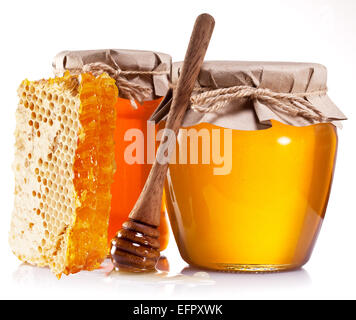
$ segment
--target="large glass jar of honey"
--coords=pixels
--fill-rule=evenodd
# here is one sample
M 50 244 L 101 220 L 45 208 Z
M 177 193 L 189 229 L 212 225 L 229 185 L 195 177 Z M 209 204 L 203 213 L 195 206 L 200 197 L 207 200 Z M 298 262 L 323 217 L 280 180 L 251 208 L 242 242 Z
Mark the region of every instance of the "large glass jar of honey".
M 115 142 L 115 157 L 116 169 L 111 190 L 112 197 L 108 233 L 109 242 L 122 227 L 122 223 L 126 221 L 144 186 L 155 157 L 155 144 L 156 126 L 152 123 L 148 123 L 149 117 L 159 104 L 168 91 L 171 72 L 171 57 L 166 54 L 148 51 L 110 49 L 108 50 L 74 51 L 62 52 L 56 56 L 53 65 L 56 73 L 60 73 L 66 70 L 73 72 L 87 68 L 89 72 L 100 69 L 116 79 L 119 94 L 116 106 L 117 121 L 114 138 Z M 165 207 L 162 203 L 160 231 L 161 250 L 165 249 L 168 243 L 169 232 L 165 212 Z
M 191 265 L 216 270 L 250 272 L 277 271 L 295 269 L 305 264 L 309 259 L 325 215 L 332 182 L 338 139 L 336 125 L 346 118 L 326 95 L 326 68 L 316 64 L 278 63 L 206 62 L 201 70 L 197 91 L 192 97 L 192 108 L 186 113 L 183 125 L 178 136 L 178 145 L 170 163 L 165 190 L 167 208 L 177 244 L 183 259 Z M 177 78 L 181 64 L 173 66 L 173 79 Z

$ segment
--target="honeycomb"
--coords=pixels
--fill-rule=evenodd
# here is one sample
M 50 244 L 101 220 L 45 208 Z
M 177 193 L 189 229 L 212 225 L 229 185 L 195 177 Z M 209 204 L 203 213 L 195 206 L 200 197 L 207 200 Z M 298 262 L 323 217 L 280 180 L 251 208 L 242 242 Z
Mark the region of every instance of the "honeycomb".
M 31 82 L 27 80 L 23 81 L 18 89 L 19 103 L 16 114 L 15 149 L 15 159 L 13 167 L 15 174 L 15 200 L 9 239 L 10 245 L 15 255 L 22 261 L 39 266 L 48 266 L 59 278 L 63 274 L 75 273 L 81 270 L 92 270 L 98 267 L 107 254 L 107 232 L 111 198 L 110 190 L 114 171 L 114 147 L 113 134 L 115 127 L 116 116 L 115 105 L 118 93 L 114 80 L 105 74 L 98 77 L 85 73 L 78 76 L 71 76 L 68 72 L 62 77 Z

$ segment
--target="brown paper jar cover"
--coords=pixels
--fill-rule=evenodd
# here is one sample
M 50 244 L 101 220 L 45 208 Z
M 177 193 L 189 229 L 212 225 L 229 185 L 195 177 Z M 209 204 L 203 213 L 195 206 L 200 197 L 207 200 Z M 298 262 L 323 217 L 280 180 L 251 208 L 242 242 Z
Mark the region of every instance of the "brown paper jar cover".
M 105 49 L 101 50 L 64 51 L 62 51 L 54 57 L 52 64 L 55 75 L 62 75 L 66 70 L 81 69 L 84 65 L 96 62 L 102 62 L 114 68 L 113 61 L 124 71 L 152 71 L 167 72 L 167 74 L 151 75 L 125 75 L 125 78 L 131 82 L 150 88 L 152 93 L 148 100 L 153 100 L 164 96 L 168 91 L 172 64 L 170 55 L 158 52 L 137 50 L 115 49 Z
M 312 63 L 278 62 L 251 62 L 229 61 L 208 61 L 203 64 L 198 80 L 197 87 L 211 90 L 239 86 L 247 86 L 258 88 L 268 89 L 278 93 L 294 93 L 298 94 L 306 92 L 327 91 L 327 69 L 323 65 Z M 202 123 L 210 123 L 222 127 L 243 130 L 256 130 L 265 129 L 271 126 L 270 120 L 276 120 L 285 124 L 296 126 L 305 126 L 317 123 L 298 116 L 293 116 L 273 110 L 257 99 L 249 99 L 245 98 L 231 101 L 223 108 L 215 112 L 203 113 L 188 110 L 183 121 L 183 127 L 187 127 Z M 340 120 L 347 120 L 345 116 L 326 94 L 305 97 L 315 108 L 323 113 L 336 126 L 341 127 Z M 153 115 L 152 120 L 159 121 L 168 113 L 169 105 L 168 96 Z M 172 81 L 173 87 L 177 82 L 183 62 L 175 62 L 172 68 Z

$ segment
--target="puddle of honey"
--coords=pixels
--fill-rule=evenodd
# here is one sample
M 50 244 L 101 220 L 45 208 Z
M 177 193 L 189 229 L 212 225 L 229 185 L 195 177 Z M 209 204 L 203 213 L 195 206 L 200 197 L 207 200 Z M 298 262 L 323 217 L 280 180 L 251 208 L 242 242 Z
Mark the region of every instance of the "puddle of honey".
M 156 266 L 156 272 L 146 273 L 133 273 L 121 271 L 115 271 L 111 262 L 107 262 L 103 265 L 101 270 L 104 271 L 105 276 L 109 278 L 114 281 L 123 281 L 151 283 L 176 284 L 201 285 L 214 285 L 216 281 L 210 279 L 210 275 L 206 272 L 202 271 L 198 271 L 190 275 L 170 273 L 169 270 L 169 263 L 167 257 L 161 256 Z

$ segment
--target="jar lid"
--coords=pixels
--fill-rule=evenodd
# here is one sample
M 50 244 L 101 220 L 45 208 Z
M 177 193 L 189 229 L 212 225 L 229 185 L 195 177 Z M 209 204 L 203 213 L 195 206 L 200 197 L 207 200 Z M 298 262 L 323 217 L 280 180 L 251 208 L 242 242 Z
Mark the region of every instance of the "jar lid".
M 166 95 L 169 88 L 169 83 L 171 71 L 171 57 L 167 54 L 156 52 L 148 51 L 117 49 L 104 49 L 102 50 L 70 51 L 64 51 L 59 53 L 54 57 L 52 65 L 53 69 L 55 75 L 61 75 L 67 70 L 71 72 L 76 72 L 83 69 L 86 66 L 99 63 L 109 66 L 113 71 L 120 72 L 120 76 L 132 83 L 148 89 L 150 93 L 142 100 L 152 100 Z M 119 95 L 126 99 L 126 96 L 122 96 L 119 87 Z
M 207 122 L 222 127 L 243 130 L 254 130 L 265 129 L 271 126 L 270 120 L 276 120 L 286 124 L 297 126 L 304 126 L 324 122 L 330 122 L 336 125 L 340 126 L 339 120 L 347 120 L 345 116 L 330 99 L 327 94 L 327 69 L 321 64 L 285 62 L 250 62 L 228 61 L 206 61 L 202 67 L 196 85 L 196 89 L 191 98 L 191 108 L 187 111 L 183 123 L 185 127 Z M 160 120 L 168 113 L 169 105 L 166 100 L 165 105 L 161 104 L 152 117 L 152 120 Z M 173 63 L 172 78 L 173 89 L 178 80 L 183 62 Z

